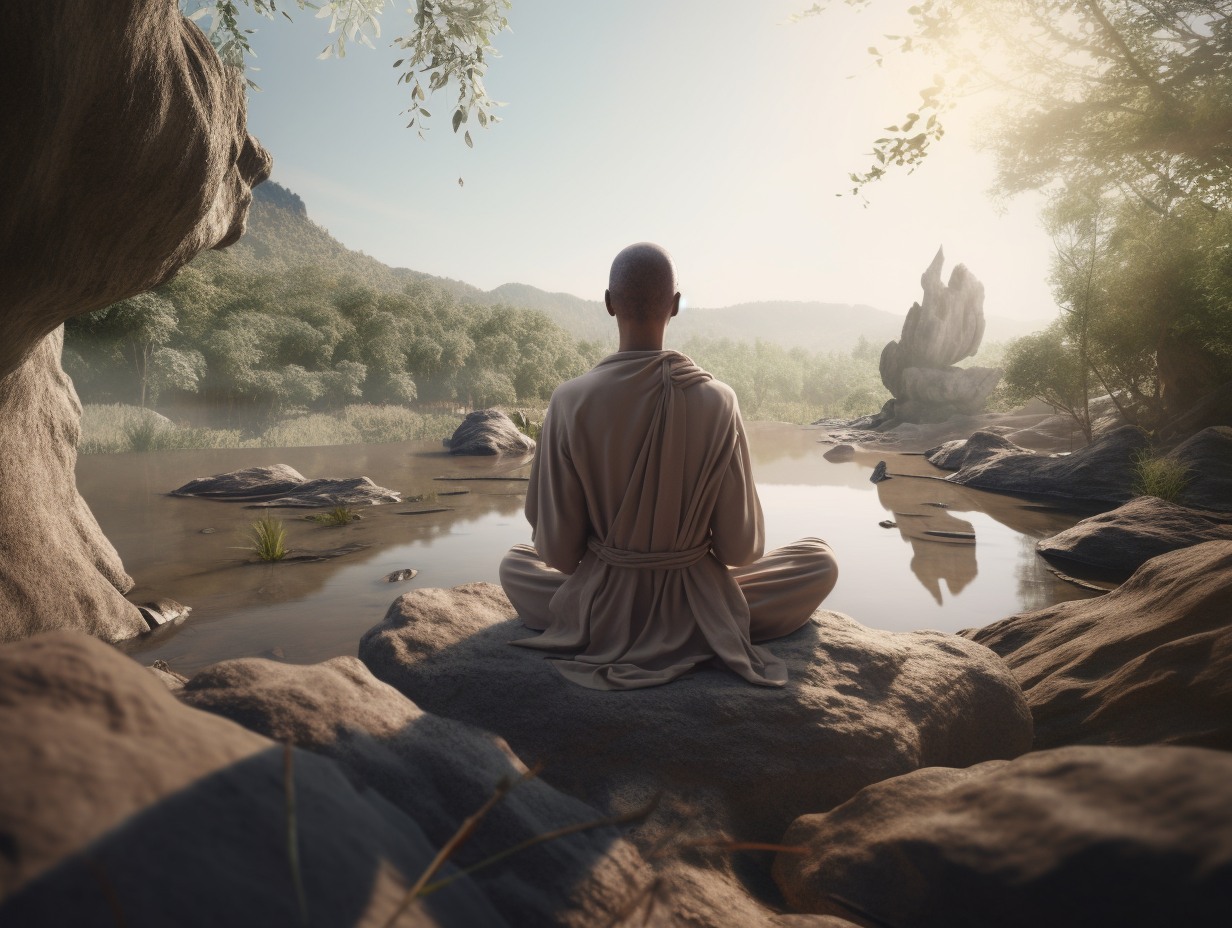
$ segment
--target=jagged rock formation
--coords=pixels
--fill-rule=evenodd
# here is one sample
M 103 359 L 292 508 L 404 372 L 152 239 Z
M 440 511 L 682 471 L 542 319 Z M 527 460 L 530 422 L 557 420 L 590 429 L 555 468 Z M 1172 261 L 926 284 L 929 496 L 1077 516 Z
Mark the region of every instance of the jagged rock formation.
M 521 432 L 506 414 L 496 409 L 485 409 L 469 413 L 450 439 L 443 441 L 451 454 L 460 455 L 533 454 L 536 446 L 535 441 Z
M 782 838 L 784 845 L 808 847 L 808 854 L 778 854 L 774 874 L 789 904 L 808 912 L 844 914 L 862 924 L 900 928 L 982 928 L 988 926 L 1079 928 L 1101 925 L 1147 928 L 1163 925 L 1214 926 L 1223 924 L 1232 905 L 1232 755 L 1194 748 L 1075 747 L 1029 753 L 1013 761 L 994 761 L 963 769 L 925 769 L 871 786 L 828 814 L 801 816 Z
M 961 264 L 953 269 L 948 285 L 941 281 L 944 251 L 940 249 L 921 279 L 924 294 L 922 302 L 913 304 L 904 323 L 900 339 L 886 344 L 880 360 L 881 380 L 895 398 L 883 413 L 885 418 L 906 422 L 940 422 L 954 415 L 978 413 L 1001 378 L 1000 369 L 977 368 L 959 369 L 952 365 L 977 353 L 984 333 L 984 286 Z
M 378 486 L 368 477 L 344 478 L 320 478 L 309 480 L 287 464 L 247 468 L 233 472 L 194 479 L 172 491 L 170 495 L 249 503 L 255 506 L 271 508 L 317 508 L 333 506 L 359 506 L 401 502 L 401 492 Z
M 989 758 L 1016 756 L 1031 744 L 1030 725 L 1019 689 L 996 656 L 957 637 L 929 631 L 902 634 L 869 629 L 841 614 L 820 610 L 802 630 L 764 645 L 788 663 L 789 680 L 785 688 L 756 688 L 724 669 L 700 668 L 687 679 L 633 693 L 588 690 L 568 682 L 535 651 L 510 646 L 509 641 L 530 636 L 498 585 L 476 583 L 449 589 L 421 589 L 402 595 L 360 642 L 359 655 L 377 677 L 395 686 L 423 708 L 495 731 L 529 762 L 544 762 L 544 779 L 606 811 L 625 811 L 661 790 L 694 806 L 690 819 L 704 832 L 729 831 L 741 840 L 775 842 L 796 815 L 831 808 L 869 783 L 929 764 L 964 766 Z
M 201 250 L 230 244 L 242 235 L 251 187 L 269 176 L 271 157 L 246 131 L 243 75 L 223 65 L 203 33 L 166 0 L 48 0 L 13 8 L 9 24 L 16 34 L 41 37 L 13 48 L 2 64 L 8 85 L 42 89 L 10 95 L 4 117 L 5 141 L 0 147 L 0 261 L 0 308 L 0 546 L 0 639 L 11 640 L 52 628 L 79 628 L 113 641 L 145 631 L 147 622 L 122 595 L 133 583 L 76 490 L 73 474 L 81 414 L 76 394 L 60 366 L 63 321 L 159 285 Z
M 1023 687 L 1034 718 L 1036 749 L 1076 744 L 1136 745 L 1149 744 L 1187 745 L 1232 750 L 1232 541 L 1212 541 L 1152 558 L 1119 588 L 1099 598 L 1058 604 L 1039 611 L 1012 616 L 982 628 L 959 633 L 992 649 L 1006 661 Z

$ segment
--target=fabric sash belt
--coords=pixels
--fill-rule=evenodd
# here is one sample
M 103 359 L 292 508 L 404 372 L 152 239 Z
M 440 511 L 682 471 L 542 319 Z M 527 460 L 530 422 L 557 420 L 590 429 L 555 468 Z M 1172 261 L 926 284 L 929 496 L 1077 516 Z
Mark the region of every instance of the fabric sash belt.
M 693 566 L 702 560 L 711 550 L 711 544 L 709 538 L 701 545 L 680 551 L 658 552 L 640 552 L 605 546 L 592 536 L 587 540 L 588 547 L 604 562 L 612 566 L 637 569 L 677 570 Z

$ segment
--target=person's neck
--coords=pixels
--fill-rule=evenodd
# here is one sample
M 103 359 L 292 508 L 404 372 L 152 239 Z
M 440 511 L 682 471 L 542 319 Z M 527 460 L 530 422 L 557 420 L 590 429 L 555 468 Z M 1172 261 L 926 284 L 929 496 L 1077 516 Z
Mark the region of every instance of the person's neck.
M 634 351 L 663 351 L 666 326 L 659 323 L 637 324 L 623 320 L 618 320 L 619 328 L 619 352 Z

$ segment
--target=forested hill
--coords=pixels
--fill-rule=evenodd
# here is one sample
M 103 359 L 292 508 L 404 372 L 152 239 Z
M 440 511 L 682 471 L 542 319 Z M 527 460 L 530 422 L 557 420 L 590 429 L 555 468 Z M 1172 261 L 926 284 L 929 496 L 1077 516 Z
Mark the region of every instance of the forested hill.
M 289 267 L 309 261 L 326 263 L 337 272 L 352 274 L 365 280 L 369 285 L 392 291 L 400 290 L 409 280 L 426 280 L 467 302 L 538 310 L 579 339 L 602 342 L 614 339 L 614 326 L 600 300 L 545 291 L 524 283 L 507 283 L 487 292 L 462 281 L 438 277 L 403 267 L 392 268 L 371 257 L 347 248 L 310 219 L 301 198 L 273 181 L 256 187 L 246 235 L 230 250 L 261 262 L 278 262 Z M 832 303 L 775 301 L 746 303 L 720 308 L 686 308 L 669 328 L 669 344 L 677 348 L 696 338 L 754 342 L 758 338 L 789 348 L 849 351 L 863 338 L 879 346 L 899 336 L 907 307 L 919 294 L 904 294 L 903 315 L 868 306 Z M 988 316 L 985 339 L 991 343 L 1023 335 L 1042 327 L 1047 320 L 1025 321 Z M 595 291 L 601 297 L 603 281 L 596 281 Z

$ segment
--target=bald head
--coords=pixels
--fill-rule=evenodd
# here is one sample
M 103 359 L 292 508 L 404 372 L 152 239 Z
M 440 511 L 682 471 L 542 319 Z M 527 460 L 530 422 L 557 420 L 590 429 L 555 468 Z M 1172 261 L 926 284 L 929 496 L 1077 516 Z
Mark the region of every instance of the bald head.
M 645 322 L 667 320 L 674 313 L 677 288 L 675 264 L 669 253 L 660 246 L 650 243 L 638 243 L 625 248 L 616 257 L 611 266 L 607 299 L 609 310 L 618 317 Z

